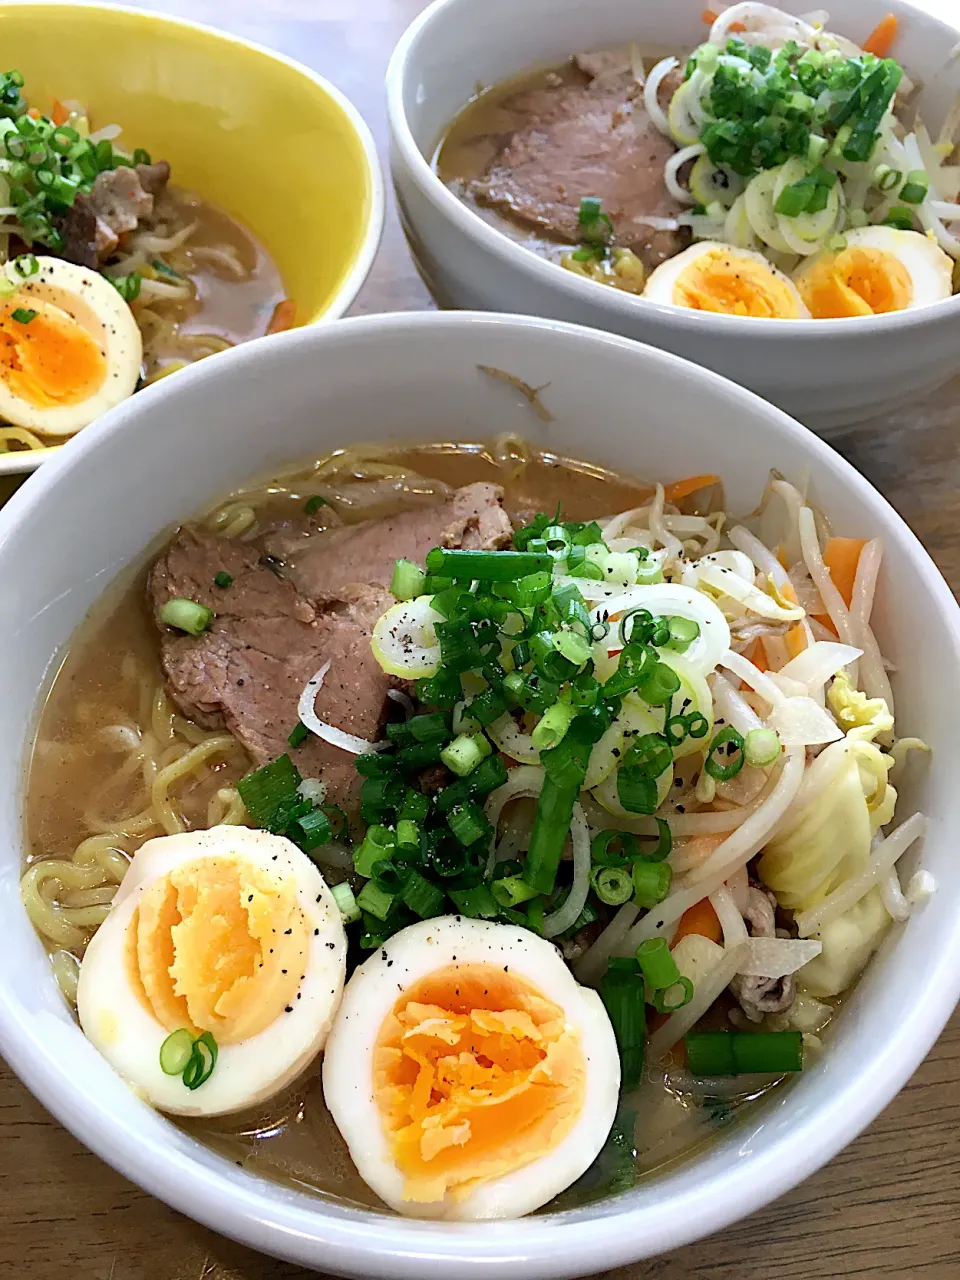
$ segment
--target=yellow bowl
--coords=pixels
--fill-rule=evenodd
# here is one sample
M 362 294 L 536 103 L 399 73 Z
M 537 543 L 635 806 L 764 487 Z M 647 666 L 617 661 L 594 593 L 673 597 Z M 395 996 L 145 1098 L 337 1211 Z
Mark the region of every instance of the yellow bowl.
M 384 211 L 383 180 L 372 136 L 358 112 L 337 89 L 302 65 L 256 45 L 198 24 L 118 7 L 79 4 L 15 3 L 0 6 L 0 70 L 18 69 L 24 76 L 27 100 L 47 112 L 53 99 L 77 98 L 87 106 L 95 129 L 111 122 L 122 126 L 124 140 L 170 162 L 174 183 L 196 191 L 243 222 L 265 246 L 279 269 L 288 295 L 295 300 L 299 324 L 338 317 L 349 307 L 370 269 L 382 231 Z M 55 449 L 0 454 L 0 472 L 32 470 Z

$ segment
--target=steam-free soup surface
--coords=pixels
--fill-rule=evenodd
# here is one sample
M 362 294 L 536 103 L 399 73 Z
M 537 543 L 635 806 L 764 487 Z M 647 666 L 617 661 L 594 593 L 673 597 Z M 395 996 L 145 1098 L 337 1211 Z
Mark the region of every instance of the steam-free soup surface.
M 56 881 L 80 846 L 106 859 L 133 854 L 145 839 L 164 833 L 156 818 L 158 804 L 167 804 L 185 830 L 200 829 L 223 819 L 227 787 L 251 767 L 239 745 L 181 719 L 164 695 L 157 630 L 147 610 L 144 570 L 117 586 L 84 623 L 53 682 L 40 718 L 27 789 L 27 864 L 54 872 L 38 891 L 48 908 L 46 938 L 65 989 L 97 921 L 105 916 L 116 884 L 106 872 L 101 887 Z M 621 479 L 587 464 L 539 454 L 525 463 L 522 449 L 509 444 L 496 448 L 447 444 L 403 451 L 369 451 L 323 483 L 347 523 L 430 501 L 430 482 L 459 486 L 483 479 L 504 485 L 508 512 L 554 511 L 560 503 L 566 518 L 581 519 L 607 515 L 649 499 L 651 486 Z M 286 1092 L 246 1114 L 183 1123 L 186 1130 L 249 1169 L 323 1193 L 367 1204 L 378 1203 L 357 1173 L 323 1100 L 316 1066 Z M 748 1081 L 736 1084 L 729 1097 L 706 1100 L 656 1071 L 645 1081 L 638 1105 L 643 1119 L 636 1132 L 638 1173 L 646 1173 L 693 1151 L 729 1119 L 734 1104 L 761 1092 Z M 257 542 L 259 531 L 301 514 L 305 499 L 317 492 L 317 467 L 310 466 L 222 503 L 200 521 L 213 529 Z M 569 1205 L 609 1191 L 611 1172 L 601 1161 L 561 1201 Z M 210 756 L 186 770 L 191 754 L 211 749 Z M 175 775 L 157 791 L 157 778 Z M 327 872 L 332 882 L 344 874 Z

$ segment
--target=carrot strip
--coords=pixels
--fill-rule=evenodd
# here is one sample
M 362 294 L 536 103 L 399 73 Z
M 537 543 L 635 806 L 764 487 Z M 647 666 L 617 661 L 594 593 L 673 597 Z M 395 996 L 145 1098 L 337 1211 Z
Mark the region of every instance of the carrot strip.
M 807 646 L 806 633 L 802 623 L 798 623 L 787 631 L 784 637 L 786 647 L 788 654 L 791 659 L 795 657 L 800 653 L 804 651 Z
M 827 542 L 824 551 L 824 562 L 834 583 L 848 608 L 851 603 L 858 562 L 867 540 L 859 539 L 832 537 Z
M 713 9 L 706 8 L 702 11 L 701 18 L 702 22 L 712 26 L 719 16 Z
M 888 12 L 880 21 L 867 38 L 863 46 L 864 52 L 870 53 L 880 58 L 886 57 L 896 37 L 898 28 L 898 20 L 894 14 Z
M 745 24 L 741 22 L 732 22 L 728 30 L 732 33 L 740 33 L 744 32 L 748 29 Z
M 29 107 L 27 113 L 28 117 L 35 120 L 40 118 L 41 114 L 38 108 L 34 107 Z
M 769 670 L 769 666 L 767 662 L 765 649 L 761 638 L 757 638 L 744 652 L 744 656 L 757 667 L 758 671 L 765 672 Z
M 705 487 L 719 482 L 720 477 L 712 474 L 702 474 L 685 478 L 664 486 L 665 501 L 674 503 Z
M 268 335 L 286 331 L 295 325 L 296 305 L 291 299 L 285 299 L 276 304 L 266 331 Z
M 55 126 L 59 126 L 65 124 L 69 119 L 70 114 L 68 110 L 60 101 L 55 99 L 52 105 L 52 112 L 51 119 Z
M 708 897 L 692 905 L 681 917 L 671 945 L 675 946 L 681 938 L 690 934 L 700 934 L 719 944 L 722 943 L 723 935 L 719 919 Z

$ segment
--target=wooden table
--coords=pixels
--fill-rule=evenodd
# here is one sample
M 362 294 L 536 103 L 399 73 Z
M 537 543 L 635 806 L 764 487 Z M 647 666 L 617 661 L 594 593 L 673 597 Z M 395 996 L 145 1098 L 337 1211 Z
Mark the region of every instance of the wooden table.
M 722 1280 L 830 1280 L 835 1277 L 958 1280 L 960 1267 L 960 1017 L 956 1015 L 929 1057 L 903 1092 L 861 1138 L 823 1170 L 783 1199 L 724 1233 L 659 1259 L 607 1274 L 617 1280 L 683 1280 L 696 1276 Z M 190 1222 L 127 1182 L 69 1136 L 0 1063 L 0 1278 L 35 1280 L 306 1280 L 311 1272 L 258 1255 Z M 153 0 L 149 6 L 224 27 L 305 61 L 335 82 L 360 108 L 385 151 L 382 79 L 389 54 L 401 31 L 423 6 L 421 0 Z M 960 386 L 960 379 L 907 414 L 845 433 L 835 443 L 879 487 L 917 531 L 954 587 L 960 586 L 960 458 Z M 412 265 L 392 206 L 381 252 L 354 309 L 358 312 L 428 308 L 434 305 Z M 951 12 L 958 0 L 927 0 L 927 7 Z

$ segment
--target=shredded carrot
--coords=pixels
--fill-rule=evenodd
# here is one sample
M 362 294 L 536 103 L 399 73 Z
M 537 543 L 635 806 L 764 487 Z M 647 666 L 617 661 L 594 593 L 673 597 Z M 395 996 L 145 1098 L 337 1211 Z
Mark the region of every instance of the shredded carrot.
M 898 28 L 898 20 L 894 14 L 887 13 L 869 35 L 863 46 L 864 52 L 873 54 L 879 58 L 886 57 L 896 37 Z
M 790 566 L 786 554 L 786 550 L 783 544 L 779 544 L 777 549 L 776 556 L 777 559 L 784 570 L 789 570 Z
M 285 299 L 276 304 L 266 331 L 268 335 L 285 331 L 293 327 L 295 322 L 296 308 L 295 303 L 290 299 Z
M 720 476 L 709 474 L 702 474 L 685 478 L 664 486 L 665 501 L 674 503 L 708 486 L 719 482 Z
M 732 22 L 727 30 L 732 33 L 740 33 L 744 32 L 748 29 L 745 24 L 741 22 Z
M 41 114 L 38 108 L 34 107 L 30 107 L 27 112 L 28 116 L 33 119 L 40 119 Z
M 758 668 L 761 672 L 765 672 L 769 670 L 769 666 L 766 658 L 766 651 L 763 645 L 761 638 L 757 638 L 744 652 L 744 656 Z
M 702 11 L 701 20 L 706 24 L 712 26 L 719 16 L 713 9 L 706 8 Z
M 54 125 L 58 127 L 68 122 L 70 114 L 68 110 L 60 101 L 55 99 L 52 105 L 52 113 L 51 118 Z
M 690 934 L 700 934 L 719 944 L 722 942 L 723 934 L 718 916 L 708 898 L 704 898 L 689 908 L 680 918 L 671 946 L 675 946 L 681 938 Z
M 806 633 L 802 623 L 798 623 L 785 633 L 784 640 L 788 654 L 791 659 L 795 657 L 800 653 L 804 651 L 807 646 Z
M 858 562 L 867 540 L 859 539 L 832 537 L 827 541 L 824 553 L 824 562 L 834 583 L 848 608 L 851 603 Z

